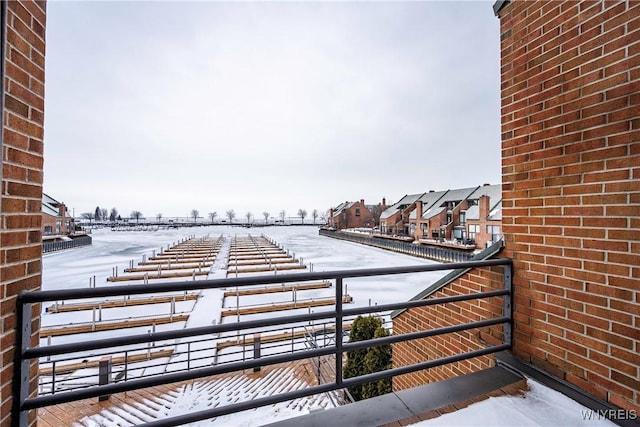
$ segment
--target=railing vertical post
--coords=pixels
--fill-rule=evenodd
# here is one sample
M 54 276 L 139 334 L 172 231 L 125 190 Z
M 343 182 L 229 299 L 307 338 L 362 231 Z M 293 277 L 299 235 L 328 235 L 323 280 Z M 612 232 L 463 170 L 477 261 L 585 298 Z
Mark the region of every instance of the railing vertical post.
M 30 371 L 30 359 L 24 360 L 22 356 L 23 351 L 30 347 L 31 338 L 32 306 L 30 303 L 23 304 L 19 295 L 17 299 L 16 316 L 16 324 L 19 328 L 16 333 L 15 344 L 13 382 L 13 397 L 11 422 L 13 427 L 26 426 L 28 421 L 27 411 L 21 411 L 22 404 L 29 397 Z
M 336 295 L 336 344 L 335 361 L 336 383 L 338 386 L 342 385 L 343 377 L 343 369 L 342 362 L 343 356 L 342 351 L 343 337 L 342 339 L 343 327 L 343 316 L 342 297 L 343 283 L 342 278 L 336 278 L 336 290 L 335 288 Z
M 260 359 L 261 355 L 261 337 L 260 333 L 255 333 L 253 336 L 253 358 L 257 360 L 258 359 Z M 261 368 L 260 366 L 257 366 L 253 368 L 253 372 L 260 372 Z
M 510 292 L 504 296 L 503 305 L 503 316 L 509 318 L 509 321 L 504 324 L 504 342 L 510 346 L 513 346 L 512 335 L 513 312 L 512 301 L 512 264 L 508 264 L 503 267 L 504 275 L 504 284 L 505 290 Z
M 105 356 L 100 359 L 99 364 L 99 385 L 105 385 L 111 383 L 112 365 L 112 361 L 111 356 Z M 106 394 L 98 396 L 98 400 L 101 401 L 109 400 L 111 394 Z

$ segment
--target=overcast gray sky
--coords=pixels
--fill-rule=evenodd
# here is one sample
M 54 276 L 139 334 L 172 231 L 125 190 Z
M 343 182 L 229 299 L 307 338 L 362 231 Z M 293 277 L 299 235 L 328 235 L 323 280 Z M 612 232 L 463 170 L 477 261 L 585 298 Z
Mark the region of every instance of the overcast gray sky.
M 323 211 L 346 200 L 397 201 L 403 194 L 500 183 L 499 21 L 493 14 L 490 2 L 72 2 L 49 1 L 47 27 L 44 191 L 79 213 L 114 207 L 124 216 L 136 209 L 148 217 L 188 216 L 194 207 L 204 216 L 215 210 L 221 217 L 232 208 L 240 218 L 248 211 L 262 219 L 262 212 L 296 214 L 299 208 Z

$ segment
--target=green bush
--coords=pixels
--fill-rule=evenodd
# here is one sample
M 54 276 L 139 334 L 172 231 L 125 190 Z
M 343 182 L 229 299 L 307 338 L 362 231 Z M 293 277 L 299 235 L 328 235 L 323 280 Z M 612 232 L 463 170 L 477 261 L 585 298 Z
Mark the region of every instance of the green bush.
M 385 370 L 391 368 L 392 350 L 390 345 L 384 345 L 370 348 L 356 350 L 347 352 L 347 360 L 344 371 L 344 378 L 350 378 Z M 382 322 L 380 318 L 370 316 L 366 317 L 358 316 L 353 322 L 350 334 L 349 342 L 354 342 L 389 336 L 388 330 L 382 326 Z M 350 393 L 356 401 L 373 397 L 388 393 L 392 391 L 391 378 L 385 379 L 356 386 L 348 387 Z

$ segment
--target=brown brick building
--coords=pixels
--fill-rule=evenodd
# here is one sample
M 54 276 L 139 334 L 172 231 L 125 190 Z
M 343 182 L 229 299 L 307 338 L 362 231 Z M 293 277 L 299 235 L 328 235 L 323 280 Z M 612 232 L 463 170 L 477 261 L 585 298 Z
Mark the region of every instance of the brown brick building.
M 43 236 L 51 236 L 66 235 L 74 231 L 74 219 L 70 216 L 67 208 L 65 204 L 54 199 L 43 192 L 42 203 L 42 226 Z
M 378 205 L 366 205 L 363 198 L 359 201 L 355 202 L 345 202 L 340 204 L 334 208 L 330 209 L 328 220 L 328 226 L 337 229 L 360 228 L 366 227 L 371 228 L 378 226 L 380 219 L 380 214 L 386 207 L 384 198 Z
M 9 425 L 13 394 L 12 384 L 15 335 L 15 301 L 17 293 L 26 289 L 39 289 L 41 281 L 41 217 L 43 163 L 44 73 L 45 33 L 46 12 L 44 2 L 24 1 L 1 2 L 0 9 L 0 24 L 5 42 L 0 43 L 4 59 L 3 66 L 2 106 L 3 120 L 0 142 L 2 149 L 0 207 L 1 212 L 0 235 L 0 255 L 1 259 L 0 282 L 0 413 L 0 426 Z M 37 345 L 38 318 L 40 308 L 36 305 L 34 312 L 36 323 L 33 327 L 32 345 Z M 34 393 L 37 385 L 33 383 L 31 389 Z M 31 420 L 35 420 L 35 412 L 31 412 Z M 37 382 L 37 375 L 31 376 Z M 32 369 L 38 369 L 34 363 Z
M 513 285 L 514 299 L 513 354 L 520 360 L 537 367 L 610 404 L 640 412 L 640 195 L 640 2 L 549 1 L 499 2 L 494 7 L 501 26 L 502 170 L 502 218 L 505 247 L 501 255 L 514 259 Z M 452 304 L 435 309 L 411 309 L 394 317 L 394 332 L 405 332 L 419 326 L 432 327 L 483 318 L 500 310 L 499 301 Z M 479 348 L 501 336 L 501 328 L 492 327 L 452 337 L 418 341 L 394 348 L 394 363 L 399 365 L 419 359 L 438 357 L 457 351 Z M 449 295 L 502 287 L 501 269 L 485 268 L 471 271 L 421 297 Z M 394 379 L 394 387 L 401 388 L 477 370 L 493 363 L 489 356 Z

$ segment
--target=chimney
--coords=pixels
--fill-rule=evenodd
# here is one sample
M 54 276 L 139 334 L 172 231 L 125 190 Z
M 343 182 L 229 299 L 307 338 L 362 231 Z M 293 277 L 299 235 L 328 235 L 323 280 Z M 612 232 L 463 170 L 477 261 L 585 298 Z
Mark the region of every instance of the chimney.
M 435 191 L 432 189 L 428 191 L 430 192 L 428 193 L 432 193 Z
M 360 199 L 360 203 L 362 207 L 366 206 L 364 204 L 364 199 Z
M 487 195 L 482 195 L 479 199 L 479 217 L 481 220 L 485 219 L 489 216 L 490 210 L 490 197 Z
M 383 209 L 386 208 L 386 199 L 384 196 L 382 199 L 382 205 Z
M 419 199 L 416 203 L 416 215 L 419 221 L 423 214 L 423 202 L 420 200 Z

